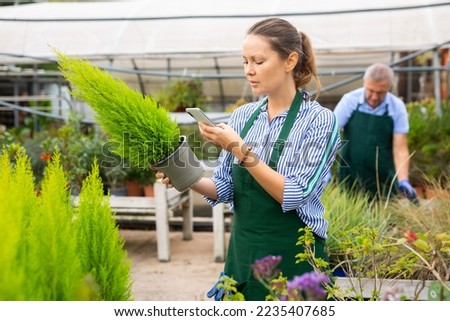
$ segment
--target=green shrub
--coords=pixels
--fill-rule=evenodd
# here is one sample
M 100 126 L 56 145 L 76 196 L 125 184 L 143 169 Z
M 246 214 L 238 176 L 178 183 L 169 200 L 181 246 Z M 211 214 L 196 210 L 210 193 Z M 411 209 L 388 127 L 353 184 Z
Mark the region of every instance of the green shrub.
M 97 169 L 90 175 L 80 198 L 81 209 L 75 212 L 67 183 L 67 179 L 60 162 L 60 155 L 56 153 L 46 168 L 40 192 L 36 193 L 30 161 L 23 148 L 4 148 L 1 157 L 0 180 L 0 190 L 2 197 L 0 204 L 0 287 L 0 300 L 34 300 L 38 301 L 81 300 L 126 300 L 130 298 L 130 284 L 129 265 L 123 248 L 123 242 L 118 236 L 118 232 L 114 225 L 106 197 L 101 199 L 102 191 Z M 94 252 L 87 253 L 86 248 L 92 248 Z
M 114 214 L 109 206 L 108 198 L 103 195 L 103 186 L 102 181 L 99 175 L 99 169 L 96 161 L 90 174 L 83 183 L 83 187 L 80 196 L 74 225 L 78 243 L 77 246 L 81 260 L 82 270 L 90 274 L 97 283 L 99 288 L 99 296 L 100 300 L 117 301 L 128 300 L 131 296 L 130 267 L 130 262 L 125 251 L 123 249 L 124 241 L 119 235 L 119 231 L 115 221 Z
M 450 173 L 450 106 L 449 101 L 442 101 L 442 116 L 437 115 L 435 109 L 435 101 L 430 99 L 408 103 L 407 107 L 409 114 L 409 118 L 410 130 L 408 136 L 408 144 L 411 155 L 412 154 L 410 170 L 410 180 L 414 185 L 419 186 L 427 183 L 431 180 L 437 181 L 448 178 L 448 173 Z M 442 180 L 442 184 L 447 183 Z
M 0 300 L 24 300 L 29 299 L 29 295 L 26 290 L 26 286 L 28 281 L 27 274 L 28 267 L 24 263 L 27 259 L 27 238 L 29 222 L 29 214 L 34 213 L 37 207 L 37 203 L 34 192 L 33 176 L 31 172 L 31 166 L 27 160 L 21 153 L 17 159 L 10 159 L 10 155 L 4 146 L 1 153 L 0 181 L 0 191 L 2 198 L 0 206 Z M 15 161 L 15 166 L 11 161 Z
M 29 299 L 34 300 L 77 300 L 77 289 L 83 285 L 83 276 L 77 251 L 76 239 L 73 233 L 73 211 L 70 198 L 69 190 L 67 186 L 67 178 L 60 163 L 59 155 L 57 153 L 48 165 L 42 182 L 40 195 L 37 200 L 38 206 L 35 211 L 27 214 L 30 220 L 27 242 L 27 262 L 32 262 L 27 268 L 27 284 Z

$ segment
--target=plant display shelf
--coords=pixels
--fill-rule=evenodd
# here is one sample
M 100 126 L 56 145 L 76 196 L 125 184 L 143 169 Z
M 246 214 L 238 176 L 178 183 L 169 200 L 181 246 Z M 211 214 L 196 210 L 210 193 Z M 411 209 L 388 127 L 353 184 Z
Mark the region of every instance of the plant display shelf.
M 396 279 L 379 279 L 376 284 L 374 278 L 363 278 L 359 279 L 346 277 L 336 277 L 336 285 L 345 292 L 349 291 L 353 292 L 353 288 L 358 290 L 361 285 L 362 291 L 362 296 L 367 299 L 372 297 L 372 293 L 374 289 L 379 288 L 381 293 L 383 290 L 396 288 L 400 289 L 400 293 L 407 296 L 409 298 L 413 298 L 417 290 L 424 286 L 423 290 L 419 294 L 417 300 L 422 301 L 427 301 L 438 300 L 435 293 L 436 289 L 437 281 L 433 280 L 428 280 L 424 281 L 420 280 Z M 446 283 L 450 286 L 450 282 Z M 423 281 L 425 285 L 422 285 Z

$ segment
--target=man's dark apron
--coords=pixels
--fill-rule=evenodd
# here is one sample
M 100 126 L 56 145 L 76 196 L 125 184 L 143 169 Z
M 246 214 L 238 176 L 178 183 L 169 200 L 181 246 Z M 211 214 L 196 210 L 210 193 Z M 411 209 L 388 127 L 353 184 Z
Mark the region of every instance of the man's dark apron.
M 383 115 L 372 115 L 358 111 L 360 106 L 359 104 L 347 124 L 344 128 L 343 135 L 344 146 L 342 150 L 342 157 L 343 161 L 340 165 L 339 176 L 339 181 L 349 188 L 361 189 L 366 192 L 372 197 L 379 197 L 383 198 L 387 196 L 392 185 L 393 187 L 391 193 L 396 193 L 396 184 L 391 184 L 395 176 L 395 172 L 392 143 L 393 137 L 393 120 L 388 114 L 388 105 Z
M 233 164 L 232 173 L 234 189 L 234 211 L 232 228 L 225 267 L 225 274 L 234 278 L 238 283 L 238 290 L 243 293 L 247 301 L 264 300 L 268 292 L 253 276 L 251 266 L 255 261 L 269 255 L 282 255 L 282 260 L 278 267 L 289 279 L 296 275 L 300 275 L 313 269 L 308 263 L 295 264 L 295 255 L 303 251 L 303 248 L 295 245 L 300 234 L 298 230 L 305 226 L 295 210 L 283 212 L 280 204 L 267 193 L 253 178 L 244 167 Z M 275 170 L 285 142 L 292 127 L 302 102 L 302 92 L 297 92 L 275 145 L 273 149 L 269 165 Z M 316 236 L 315 252 L 317 257 L 321 257 L 326 260 L 327 256 L 324 251 L 325 240 Z M 254 114 L 250 117 L 241 133 L 243 139 L 260 112 L 259 105 Z

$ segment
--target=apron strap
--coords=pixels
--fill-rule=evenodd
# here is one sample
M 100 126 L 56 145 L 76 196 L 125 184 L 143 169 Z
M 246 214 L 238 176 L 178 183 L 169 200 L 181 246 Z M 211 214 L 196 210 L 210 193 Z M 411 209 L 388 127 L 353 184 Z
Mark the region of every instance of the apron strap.
M 244 139 L 260 112 L 260 110 L 263 105 L 267 103 L 268 99 L 266 96 L 257 107 L 254 112 L 250 117 L 244 126 L 240 134 L 241 138 L 243 138 Z
M 290 107 L 283 126 L 281 130 L 277 140 L 275 143 L 273 148 L 269 165 L 272 169 L 276 170 L 277 164 L 282 152 L 284 148 L 285 142 L 295 121 L 301 105 L 303 100 L 303 95 L 301 91 L 297 91 L 294 99 Z
M 275 170 L 280 156 L 283 150 L 285 142 L 294 123 L 297 115 L 299 111 L 303 100 L 308 98 L 308 94 L 300 91 L 297 91 L 293 101 L 290 107 L 283 126 L 273 148 L 270 161 L 269 166 Z M 240 134 L 241 138 L 245 138 L 245 137 L 259 114 L 262 106 L 267 103 L 268 98 L 266 96 L 257 107 L 253 114 L 250 117 Z

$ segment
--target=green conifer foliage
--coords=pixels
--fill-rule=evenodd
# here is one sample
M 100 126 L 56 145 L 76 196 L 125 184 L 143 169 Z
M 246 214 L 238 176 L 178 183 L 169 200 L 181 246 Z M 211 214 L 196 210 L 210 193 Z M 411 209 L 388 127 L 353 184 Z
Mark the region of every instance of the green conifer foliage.
M 71 94 L 89 104 L 96 113 L 96 120 L 105 132 L 109 134 L 109 141 L 113 144 L 114 152 L 141 168 L 148 169 L 154 164 L 166 158 L 179 146 L 180 130 L 175 121 L 170 117 L 170 113 L 154 99 L 128 87 L 123 80 L 113 78 L 109 73 L 91 64 L 87 60 L 71 57 L 55 50 L 62 75 L 71 83 Z
M 60 163 L 60 156 L 57 152 L 47 166 L 41 188 L 41 194 L 38 200 L 38 210 L 29 214 L 31 218 L 29 232 L 27 277 L 28 277 L 27 290 L 28 298 L 32 300 L 77 300 L 77 290 L 83 282 L 83 275 L 76 247 L 77 245 L 73 227 L 73 211 L 67 183 L 68 179 Z
M 33 178 L 29 160 L 19 155 L 14 164 L 11 161 L 7 151 L 4 148 L 1 157 L 0 180 L 0 192 L 2 196 L 0 203 L 0 300 L 23 300 L 27 298 L 24 292 L 17 289 L 23 289 L 26 283 L 26 276 L 25 267 L 22 263 L 26 257 L 26 244 L 25 240 L 26 230 L 28 223 L 27 218 L 27 214 L 34 209 L 35 201 Z
M 130 262 L 126 252 L 123 248 L 124 242 L 120 236 L 119 231 L 114 218 L 114 214 L 111 210 L 109 204 L 109 197 L 104 195 L 97 161 L 95 161 L 91 172 L 88 177 L 84 180 L 82 190 L 79 197 L 79 201 L 74 226 L 76 231 L 78 243 L 77 247 L 79 252 L 83 271 L 91 275 L 98 285 L 98 300 L 115 301 L 122 301 L 131 299 L 131 287 Z
M 131 295 L 130 265 L 110 209 L 107 196 L 104 196 L 97 163 L 88 177 L 80 196 L 80 208 L 76 211 L 73 206 L 68 186 L 68 180 L 60 162 L 60 154 L 56 153 L 47 166 L 39 195 L 35 191 L 34 179 L 30 161 L 23 149 L 13 156 L 4 147 L 0 156 L 0 192 L 2 196 L 0 203 L 0 300 L 15 301 L 19 300 L 48 301 L 75 300 L 129 300 Z

